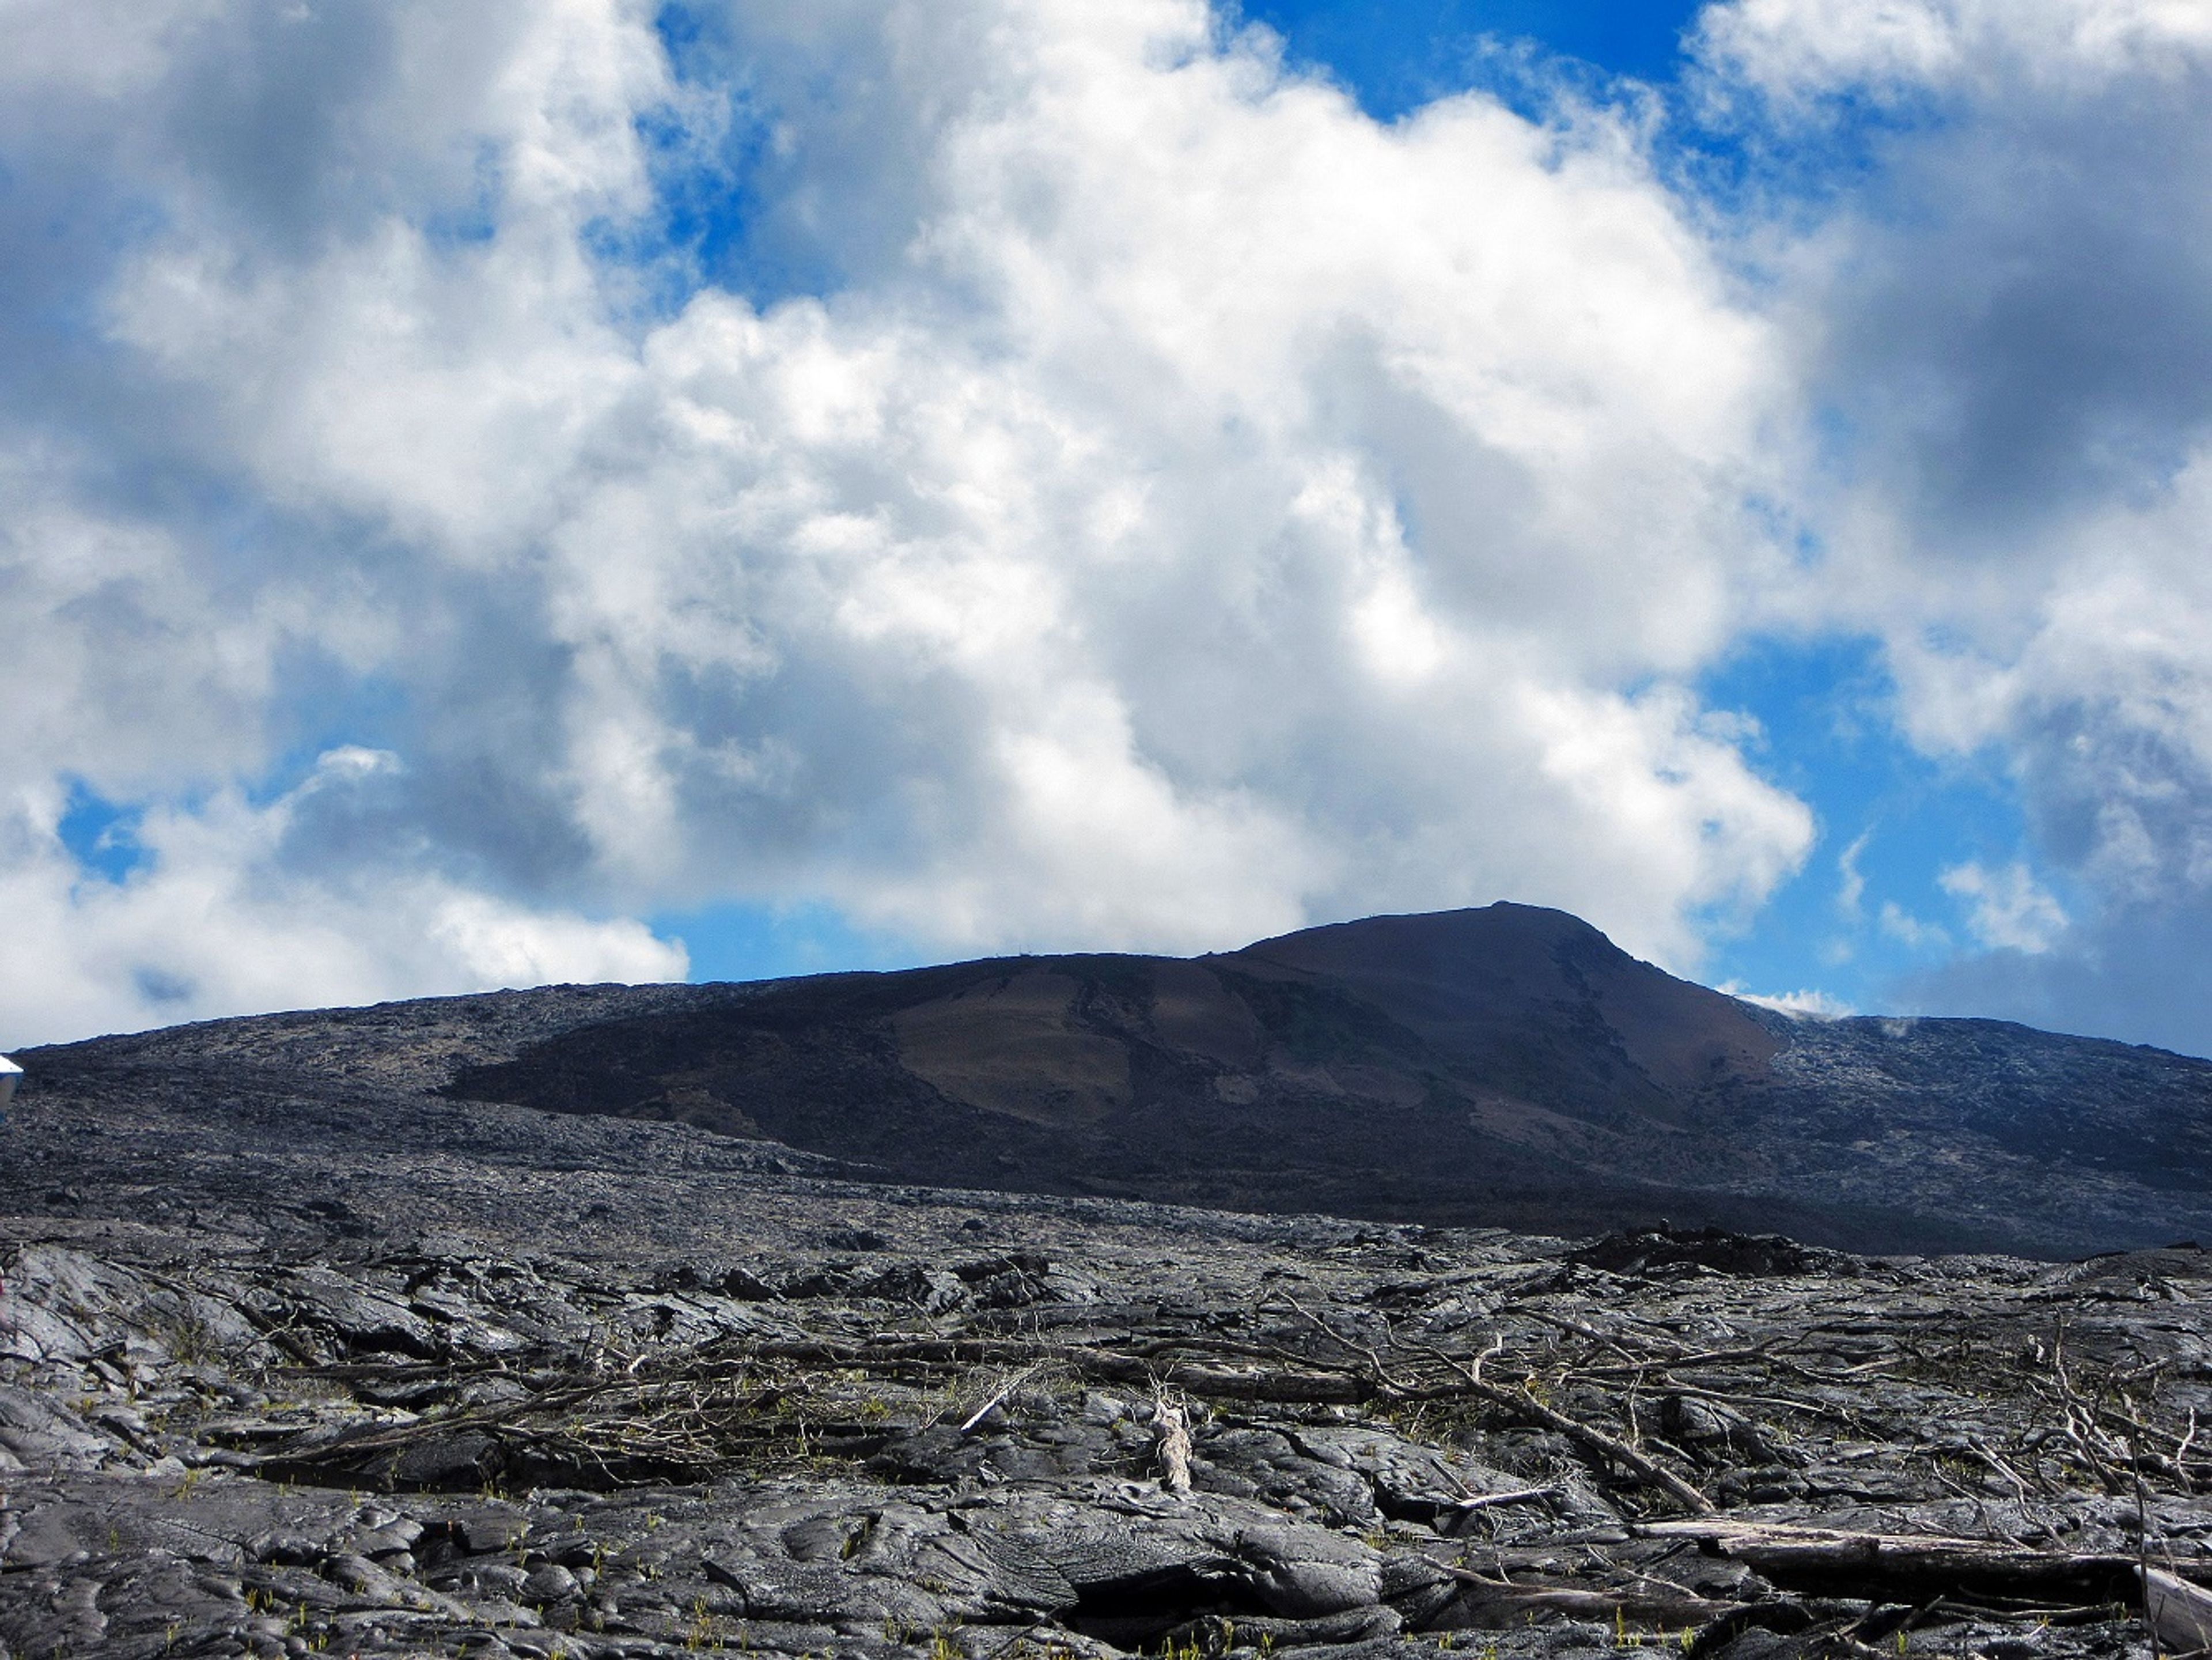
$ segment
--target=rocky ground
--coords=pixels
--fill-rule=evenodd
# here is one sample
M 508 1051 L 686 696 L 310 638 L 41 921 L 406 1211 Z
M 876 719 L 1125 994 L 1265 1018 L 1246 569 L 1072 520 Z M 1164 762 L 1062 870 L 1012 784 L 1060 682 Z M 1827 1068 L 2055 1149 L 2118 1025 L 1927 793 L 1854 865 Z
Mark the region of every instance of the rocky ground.
M 197 1073 L 152 1043 L 94 1077 L 39 1067 L 0 1134 L 0 1644 L 12 1655 L 385 1654 L 912 1656 L 1600 1654 L 1657 1646 L 1735 1660 L 1875 1654 L 2022 1660 L 2147 1650 L 2146 1577 L 2169 1654 L 2212 1642 L 2191 1585 L 2212 1578 L 2212 1468 L 2195 1426 L 2212 1412 L 2212 1257 L 2186 1247 L 2053 1264 L 1996 1257 L 1868 1259 L 1701 1229 L 1576 1241 L 845 1183 L 819 1160 L 678 1125 L 582 1120 L 438 1099 L 443 1073 L 589 1010 L 471 999 L 425 1060 L 420 1022 L 340 1045 L 198 1030 Z

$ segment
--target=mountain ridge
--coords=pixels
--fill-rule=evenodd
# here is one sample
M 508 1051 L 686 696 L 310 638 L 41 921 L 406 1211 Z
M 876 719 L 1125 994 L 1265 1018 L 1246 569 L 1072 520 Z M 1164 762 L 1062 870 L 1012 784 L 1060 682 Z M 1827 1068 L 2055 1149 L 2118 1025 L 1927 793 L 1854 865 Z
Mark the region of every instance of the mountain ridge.
M 2051 1257 L 2211 1234 L 2212 1061 L 1991 1021 L 1860 1017 L 1820 1022 L 1784 1015 L 1664 974 L 1565 912 L 1507 903 L 1475 909 L 1359 919 L 1186 959 L 1116 953 L 1012 956 L 899 970 L 703 986 L 567 988 L 247 1018 L 24 1051 L 32 1076 L 169 1067 L 211 1080 L 286 1069 L 329 1080 L 387 1074 L 468 1109 L 493 1102 L 594 1119 L 674 1120 L 866 1180 L 1575 1234 L 1673 1220 L 1789 1232 L 1814 1243 L 1862 1250 L 2001 1250 Z
M 1506 904 L 1328 925 L 1191 959 L 1090 953 L 994 958 L 879 975 L 781 982 L 741 1001 L 604 1024 L 455 1078 L 453 1093 L 565 1110 L 679 1118 L 709 1129 L 766 1137 L 906 1179 L 958 1187 L 1109 1195 L 1261 1211 L 1311 1210 L 1376 1219 L 1594 1231 L 1686 1215 L 1737 1226 L 1773 1225 L 1846 1249 L 1999 1247 L 2049 1254 L 2203 1231 L 2212 1217 L 2186 1190 L 2212 1171 L 2212 1063 L 1986 1023 L 1796 1022 L 1663 973 L 1564 911 Z

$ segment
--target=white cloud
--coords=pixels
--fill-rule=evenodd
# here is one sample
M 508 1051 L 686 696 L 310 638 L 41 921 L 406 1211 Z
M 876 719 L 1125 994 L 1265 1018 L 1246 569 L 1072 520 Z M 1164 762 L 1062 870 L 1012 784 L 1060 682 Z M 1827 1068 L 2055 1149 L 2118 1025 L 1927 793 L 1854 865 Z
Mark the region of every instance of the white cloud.
M 1707 8 L 1698 23 L 1698 49 L 1710 65 L 1724 66 L 1729 81 L 1790 103 L 1850 92 L 1910 100 L 1963 86 L 1982 92 L 2017 93 L 2023 80 L 2038 92 L 2076 91 L 2124 76 L 2177 72 L 2176 52 L 2212 48 L 2212 13 L 2197 0 L 1882 0 L 1851 6 L 1822 5 L 1813 0 L 1735 0 Z
M 1986 948 L 2035 955 L 2048 951 L 2066 928 L 2067 917 L 2057 901 L 2037 884 L 2031 871 L 2021 861 L 1994 871 L 1973 860 L 1942 870 L 1938 879 L 1944 891 L 1968 905 L 1968 927 L 1977 940 Z
M 1838 882 L 1835 900 L 1837 909 L 1846 918 L 1855 920 L 1862 915 L 1866 880 L 1858 862 L 1873 834 L 1871 830 L 1863 831 L 1844 848 L 1837 860 Z
M 138 987 L 193 987 L 192 1012 L 568 973 L 670 973 L 676 950 L 621 919 L 726 898 L 823 902 L 921 948 L 1221 946 L 1319 918 L 1515 897 L 1583 912 L 1638 953 L 1694 970 L 1709 928 L 1741 926 L 1810 849 L 1812 816 L 1685 687 L 1747 629 L 1781 622 L 1879 633 L 1899 680 L 1899 719 L 1931 754 L 1998 753 L 2021 785 L 2042 864 L 2090 899 L 2069 927 L 2005 873 L 1960 866 L 1978 939 L 2090 964 L 2113 920 L 2212 897 L 2212 246 L 2203 9 L 2149 0 L 1894 0 L 1857 9 L 1757 0 L 1708 9 L 1700 49 L 1755 158 L 1868 105 L 1944 116 L 1871 125 L 1864 173 L 1769 222 L 1742 223 L 1669 188 L 1641 116 L 1579 102 L 1538 123 L 1470 94 L 1383 127 L 1192 0 L 769 3 L 716 10 L 688 79 L 667 62 L 642 0 L 270 7 L 182 0 L 161 6 L 21 4 L 0 17 L 1 240 L 22 252 L 0 275 L 0 575 L 15 675 L 0 713 L 0 799 L 15 804 L 0 881 L 25 909 L 49 1030 L 159 1018 Z M 54 837 L 69 778 L 146 807 L 148 865 L 119 885 L 81 880 Z M 657 246 L 668 192 L 744 190 L 734 265 Z M 1950 936 L 1889 903 L 1876 926 L 1930 952 Z M 1859 839 L 1838 860 L 1838 908 L 1860 912 Z M 817 278 L 814 296 L 769 295 L 778 271 Z M 732 155 L 742 177 L 669 182 Z
M 9 923 L 0 953 L 0 1000 L 9 1043 L 41 1042 L 230 1012 L 545 983 L 682 978 L 686 956 L 633 921 L 603 921 L 512 903 L 424 873 L 375 871 L 350 881 L 287 869 L 284 843 L 319 796 L 345 792 L 392 769 L 394 758 L 357 749 L 331 752 L 293 792 L 260 807 L 228 792 L 193 811 L 157 810 L 138 830 L 153 860 L 118 884 L 82 876 L 54 833 L 61 804 L 52 796 L 20 795 L 0 809 L 0 907 Z
M 1702 47 L 1716 94 L 1783 121 L 1756 134 L 1768 146 L 1853 144 L 1863 167 L 1838 185 L 1804 234 L 1763 244 L 1810 406 L 1824 412 L 1830 463 L 1804 477 L 1796 501 L 1820 532 L 1822 556 L 1800 601 L 1812 613 L 1886 637 L 1905 731 L 1932 756 L 1997 763 L 2017 781 L 2039 864 L 2081 897 L 2068 927 L 2044 903 L 1975 897 L 1976 938 L 2012 955 L 1937 973 L 1911 988 L 1924 1007 L 2002 1012 L 2203 1049 L 2212 1039 L 2195 985 L 2209 935 L 2198 921 L 2212 902 L 2212 217 L 2197 180 L 2212 168 L 2203 100 L 2212 79 L 2212 9 L 2173 0 L 1893 0 L 1860 8 L 1741 0 L 1704 15 Z M 1993 896 L 2013 878 L 1973 866 Z
M 70 246 L 68 283 L 95 296 L 97 398 L 12 405 L 11 593 L 40 642 L 40 739 L 0 765 L 29 816 L 5 874 L 46 921 L 26 954 L 56 970 L 47 1034 L 149 1012 L 123 985 L 142 958 L 197 1012 L 555 973 L 665 973 L 678 960 L 631 925 L 577 921 L 721 897 L 818 898 L 927 946 L 1223 946 L 1319 917 L 1513 897 L 1579 909 L 1642 953 L 1693 966 L 1705 914 L 1747 914 L 1808 848 L 1811 822 L 1680 690 L 1785 568 L 1754 512 L 1779 463 L 1778 349 L 1644 157 L 1638 127 L 1600 108 L 1540 126 L 1472 95 L 1385 129 L 1190 3 L 751 6 L 726 18 L 742 93 L 676 82 L 639 3 L 568 0 L 556 6 L 323 8 L 304 20 L 216 3 L 160 14 L 19 7 L 0 50 L 64 12 L 115 44 L 9 83 L 19 155 L 65 154 L 152 213 Z M 757 221 L 794 263 L 838 270 L 835 293 L 762 306 L 710 286 L 656 313 L 681 258 L 641 270 L 606 249 L 650 234 L 655 190 L 641 117 L 695 160 L 760 111 L 773 112 Z M 50 810 L 69 771 L 118 799 L 147 799 L 150 866 L 118 887 L 69 891 Z M 273 807 L 251 806 L 308 705 L 375 703 L 391 768 L 337 758 Z M 185 489 L 166 505 L 125 482 L 165 471 Z M 112 661 L 124 618 L 151 648 Z

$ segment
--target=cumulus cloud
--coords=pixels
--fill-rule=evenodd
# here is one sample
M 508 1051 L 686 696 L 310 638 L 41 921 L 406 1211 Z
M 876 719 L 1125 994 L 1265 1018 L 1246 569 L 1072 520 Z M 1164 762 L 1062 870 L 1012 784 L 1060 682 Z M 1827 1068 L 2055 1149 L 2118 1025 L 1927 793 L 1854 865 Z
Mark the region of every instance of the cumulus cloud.
M 1913 0 L 1852 9 L 1791 0 L 1740 0 L 1705 13 L 1699 36 L 1712 90 L 1758 115 L 1772 145 L 1832 143 L 1846 127 L 1864 161 L 1794 240 L 1767 245 L 1808 403 L 1827 432 L 1826 456 L 1798 498 L 1823 538 L 1822 572 L 1805 601 L 1827 617 L 1855 616 L 1887 638 L 1905 730 L 1931 756 L 1995 757 L 2018 784 L 2032 858 L 2080 898 L 2066 919 L 2028 868 L 1983 860 L 1954 869 L 1943 885 L 1969 902 L 1969 931 L 1991 954 L 1930 971 L 1900 989 L 1925 1007 L 2001 1012 L 2204 1049 L 2212 1027 L 2178 988 L 2201 983 L 2212 901 L 2212 662 L 2207 656 L 2208 475 L 2212 461 L 2212 215 L 2196 181 L 2212 167 L 2212 137 L 2201 117 L 2212 82 L 2212 12 L 2153 0 Z
M 52 793 L 26 792 L 0 808 L 0 907 L 9 923 L 0 958 L 0 998 L 9 1043 L 233 1011 L 311 1006 L 550 982 L 682 978 L 685 953 L 633 921 L 605 921 L 505 901 L 425 871 L 378 872 L 368 880 L 334 878 L 327 866 L 288 871 L 284 847 L 321 796 L 396 766 L 394 757 L 355 749 L 325 754 L 303 783 L 279 800 L 258 806 L 231 790 L 188 809 L 157 808 L 136 829 L 150 860 L 118 883 L 85 875 L 56 836 L 61 803 Z
M 2112 928 L 2212 901 L 2212 702 L 2202 652 L 2212 223 L 2202 200 L 2206 30 L 2195 8 L 2067 0 L 1907 0 L 1870 9 L 1748 0 L 1710 8 L 1698 36 L 1708 102 L 1756 161 L 1851 122 L 1868 164 L 1802 202 L 1725 214 L 1659 161 L 1651 104 L 1563 95 L 1538 119 L 1474 92 L 1382 125 L 1197 0 L 797 1 L 659 9 L 632 0 L 33 4 L 0 19 L 0 581 L 16 673 L 0 714 L 1 882 L 25 924 L 8 964 L 10 1022 L 37 1037 L 231 1009 L 512 981 L 680 973 L 682 950 L 633 919 L 727 900 L 823 903 L 916 950 L 1219 946 L 1328 917 L 1515 897 L 1581 911 L 1637 952 L 1688 971 L 1808 855 L 1814 821 L 1689 688 L 1747 629 L 1843 629 L 1886 639 L 1905 731 L 1929 754 L 2002 756 L 2028 808 L 2032 862 L 1956 864 L 1980 979 L 2077 1001 L 2113 961 Z M 142 860 L 118 882 L 85 870 L 62 833 L 73 787 L 137 808 Z M 1948 944 L 1856 874 L 1863 837 L 1839 859 L 1839 909 Z
M 162 9 L 19 7 L 0 27 L 11 169 L 84 178 L 58 248 L 8 279 L 69 325 L 9 337 L 9 460 L 8 605 L 40 644 L 4 781 L 19 805 L 5 879 L 39 924 L 14 957 L 39 1035 L 233 1007 L 555 975 L 667 975 L 683 960 L 624 917 L 720 898 L 817 899 L 927 947 L 1225 946 L 1319 917 L 1515 897 L 1575 908 L 1643 953 L 1693 967 L 1707 915 L 1746 915 L 1810 845 L 1811 818 L 1683 689 L 1784 569 L 1766 513 L 1784 423 L 1776 341 L 1656 173 L 1632 113 L 1582 106 L 1539 124 L 1470 94 L 1385 128 L 1193 2 L 703 7 L 701 53 L 680 73 L 641 4 L 283 7 L 209 2 Z M 756 294 L 665 237 L 672 192 L 744 192 L 754 265 L 831 274 L 820 294 Z M 144 806 L 145 866 L 120 884 L 88 884 L 55 840 L 64 778 Z M 36 52 L 60 22 L 114 49 Z

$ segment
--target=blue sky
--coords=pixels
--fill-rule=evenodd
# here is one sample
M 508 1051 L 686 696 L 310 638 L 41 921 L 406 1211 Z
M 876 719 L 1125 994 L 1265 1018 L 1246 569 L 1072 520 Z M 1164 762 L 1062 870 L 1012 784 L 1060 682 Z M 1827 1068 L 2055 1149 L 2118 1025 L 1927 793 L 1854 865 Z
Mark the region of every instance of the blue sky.
M 440 8 L 425 1 L 101 10 L 37 0 L 0 25 L 0 600 L 20 645 L 0 714 L 0 1043 L 258 1009 L 571 979 L 753 976 L 1034 949 L 1207 950 L 1351 915 L 1519 899 L 1569 908 L 1675 971 L 1809 1010 L 1977 1012 L 2212 1052 L 2212 221 L 2200 200 L 2212 38 L 2172 9 L 2075 0 L 1615 6 L 969 0 Z
M 1484 61 L 1496 47 L 1528 44 L 1544 55 L 1588 64 L 1605 74 L 1662 83 L 1674 82 L 1683 64 L 1682 38 L 1699 10 L 1695 4 L 1576 4 L 1559 0 L 1420 0 L 1395 5 L 1378 0 L 1315 0 L 1310 3 L 1250 3 L 1242 15 L 1278 32 L 1294 61 L 1321 67 L 1356 93 L 1364 109 L 1384 120 L 1487 80 Z

